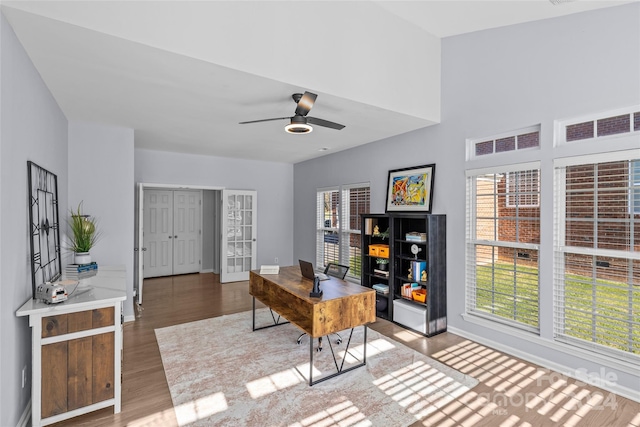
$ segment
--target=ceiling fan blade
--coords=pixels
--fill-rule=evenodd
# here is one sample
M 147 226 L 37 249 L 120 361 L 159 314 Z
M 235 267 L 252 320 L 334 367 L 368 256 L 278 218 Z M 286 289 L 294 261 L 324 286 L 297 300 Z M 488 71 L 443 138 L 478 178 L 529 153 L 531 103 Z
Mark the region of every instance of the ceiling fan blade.
M 326 120 L 313 117 L 307 117 L 307 122 L 311 124 L 314 124 L 320 126 L 327 127 L 333 129 L 340 130 L 344 128 L 345 127 L 344 125 L 329 121 Z
M 317 97 L 317 95 L 310 92 L 305 92 L 297 103 L 297 107 L 295 111 L 296 115 L 306 116 L 312 108 Z
M 287 119 L 288 120 L 292 118 L 290 117 L 282 117 L 278 118 L 274 118 L 264 119 L 249 121 L 239 122 L 239 124 L 246 124 L 262 122 L 279 120 L 283 120 Z

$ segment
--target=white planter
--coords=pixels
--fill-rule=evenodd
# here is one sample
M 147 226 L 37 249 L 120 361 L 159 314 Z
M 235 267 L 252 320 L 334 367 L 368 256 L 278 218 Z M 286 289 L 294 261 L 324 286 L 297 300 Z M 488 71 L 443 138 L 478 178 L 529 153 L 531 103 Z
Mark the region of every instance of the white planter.
M 75 253 L 74 259 L 74 263 L 77 264 L 87 264 L 91 263 L 91 256 L 89 252 L 83 252 L 81 253 Z

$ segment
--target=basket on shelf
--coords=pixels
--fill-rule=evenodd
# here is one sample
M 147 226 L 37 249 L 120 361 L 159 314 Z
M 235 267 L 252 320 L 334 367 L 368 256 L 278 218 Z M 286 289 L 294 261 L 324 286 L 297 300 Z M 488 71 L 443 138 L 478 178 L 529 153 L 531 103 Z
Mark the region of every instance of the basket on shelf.
M 416 289 L 418 290 L 413 290 L 412 293 L 413 300 L 424 303 L 426 301 L 426 297 L 427 293 L 426 289 Z

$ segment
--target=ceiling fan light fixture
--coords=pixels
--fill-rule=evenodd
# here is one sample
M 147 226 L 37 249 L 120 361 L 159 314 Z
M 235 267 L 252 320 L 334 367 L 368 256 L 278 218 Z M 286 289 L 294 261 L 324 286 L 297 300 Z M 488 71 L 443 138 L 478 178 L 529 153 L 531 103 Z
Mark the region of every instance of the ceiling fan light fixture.
M 313 129 L 310 125 L 306 124 L 293 123 L 285 126 L 285 130 L 287 133 L 294 134 L 303 134 L 310 133 L 314 130 Z
M 297 115 L 291 118 L 290 124 L 285 126 L 285 132 L 292 134 L 306 134 L 312 132 L 313 128 L 307 124 L 306 118 L 302 116 Z

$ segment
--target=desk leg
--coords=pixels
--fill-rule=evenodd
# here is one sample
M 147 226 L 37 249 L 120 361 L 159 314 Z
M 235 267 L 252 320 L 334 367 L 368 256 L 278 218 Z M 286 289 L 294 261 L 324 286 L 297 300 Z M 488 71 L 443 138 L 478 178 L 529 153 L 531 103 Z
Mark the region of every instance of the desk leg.
M 269 308 L 272 318 L 274 324 L 260 327 L 256 327 L 256 321 L 255 317 L 256 307 L 256 299 L 257 298 L 253 297 L 252 304 L 252 331 L 255 331 L 272 327 L 286 324 L 291 323 L 288 321 L 284 322 L 280 322 L 280 316 L 278 313 L 278 318 L 276 319 L 272 310 Z
M 314 339 L 310 336 L 309 335 L 310 349 L 310 362 L 309 381 L 309 386 L 310 386 L 314 385 L 312 376 L 313 374 L 313 353 L 314 355 L 313 345 Z
M 318 383 L 343 374 L 350 371 L 366 365 L 367 330 L 367 326 L 365 323 L 364 327 L 363 358 L 359 364 L 344 369 L 344 364 L 349 352 L 349 348 L 354 327 L 352 328 L 345 350 L 345 355 L 339 367 L 330 339 L 328 340 L 336 369 L 336 372 L 325 376 L 313 382 L 312 374 L 313 372 L 313 340 L 310 336 L 310 361 L 309 382 L 309 386 L 311 386 Z

